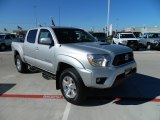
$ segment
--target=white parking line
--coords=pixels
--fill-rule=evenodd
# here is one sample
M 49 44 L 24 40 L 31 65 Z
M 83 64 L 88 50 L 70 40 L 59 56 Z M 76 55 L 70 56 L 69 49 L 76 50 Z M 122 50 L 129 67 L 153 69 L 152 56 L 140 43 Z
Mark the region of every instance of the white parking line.
M 63 116 L 62 120 L 67 120 L 68 118 L 71 107 L 71 103 L 67 102 L 67 103 Z
M 160 54 L 160 51 L 134 51 L 135 54 Z
M 12 74 L 10 75 L 8 75 L 1 78 L 3 79 L 9 79 L 17 76 L 19 74 Z

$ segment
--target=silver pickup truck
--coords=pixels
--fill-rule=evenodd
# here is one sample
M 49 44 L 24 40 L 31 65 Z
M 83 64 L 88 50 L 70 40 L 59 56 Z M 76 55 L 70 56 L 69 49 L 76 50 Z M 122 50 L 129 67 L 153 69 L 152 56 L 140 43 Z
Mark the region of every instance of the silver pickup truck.
M 140 41 L 145 47 L 146 45 L 146 47 L 148 50 L 153 49 L 159 49 L 160 51 L 160 33 L 156 32 L 158 33 L 154 32 L 150 32 L 146 33 L 143 33 L 141 37 L 140 36 Z
M 93 36 L 81 29 L 76 28 L 58 27 L 42 27 L 38 28 L 31 29 L 27 32 L 24 43 L 14 42 L 12 44 L 12 49 L 14 52 L 15 65 L 16 65 L 18 71 L 22 73 L 26 72 L 30 67 L 38 69 L 42 71 L 44 77 L 48 76 L 56 79 L 56 88 L 60 89 L 65 99 L 69 102 L 76 104 L 80 104 L 86 97 L 87 92 L 86 88 L 99 88 L 101 89 L 113 87 L 122 81 L 136 73 L 136 63 L 134 59 L 133 53 L 131 49 L 125 46 L 116 45 L 112 45 L 102 42 L 98 42 Z

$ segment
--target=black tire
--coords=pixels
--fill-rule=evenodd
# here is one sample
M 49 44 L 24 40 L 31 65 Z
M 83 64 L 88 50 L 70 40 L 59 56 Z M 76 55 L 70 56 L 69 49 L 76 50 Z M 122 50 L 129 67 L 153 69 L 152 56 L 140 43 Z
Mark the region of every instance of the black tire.
M 0 47 L 1 52 L 2 51 L 6 50 L 6 45 L 5 44 L 1 44 Z
M 60 83 L 61 91 L 65 99 L 69 102 L 73 104 L 78 105 L 82 104 L 86 97 L 87 93 L 86 88 L 83 83 L 81 78 L 77 71 L 73 68 L 69 68 L 65 70 L 61 73 L 60 78 Z M 69 82 L 69 80 L 71 81 L 73 82 Z M 67 94 L 68 91 L 68 96 Z
M 18 71 L 18 72 L 23 73 L 29 72 L 28 71 L 28 65 L 22 61 L 21 57 L 19 56 L 21 55 L 16 55 L 15 60 L 15 64 Z

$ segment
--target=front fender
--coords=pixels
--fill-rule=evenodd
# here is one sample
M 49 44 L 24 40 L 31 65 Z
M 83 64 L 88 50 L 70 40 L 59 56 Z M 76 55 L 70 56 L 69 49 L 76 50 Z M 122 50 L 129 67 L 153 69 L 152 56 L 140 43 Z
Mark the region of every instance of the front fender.
M 57 67 L 56 65 L 55 69 L 56 67 L 57 69 L 58 63 L 62 62 L 70 65 L 74 67 L 75 68 L 84 69 L 84 67 L 82 63 L 77 59 L 73 57 L 65 55 L 58 55 L 57 58 L 56 62 L 57 60 L 57 65 L 56 63 Z

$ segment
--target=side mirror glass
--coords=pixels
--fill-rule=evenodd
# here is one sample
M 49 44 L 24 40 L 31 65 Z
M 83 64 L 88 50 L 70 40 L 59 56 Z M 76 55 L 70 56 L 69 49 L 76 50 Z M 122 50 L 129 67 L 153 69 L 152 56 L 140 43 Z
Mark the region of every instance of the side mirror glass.
M 52 40 L 49 38 L 41 38 L 40 41 L 41 44 L 50 45 L 52 45 Z

